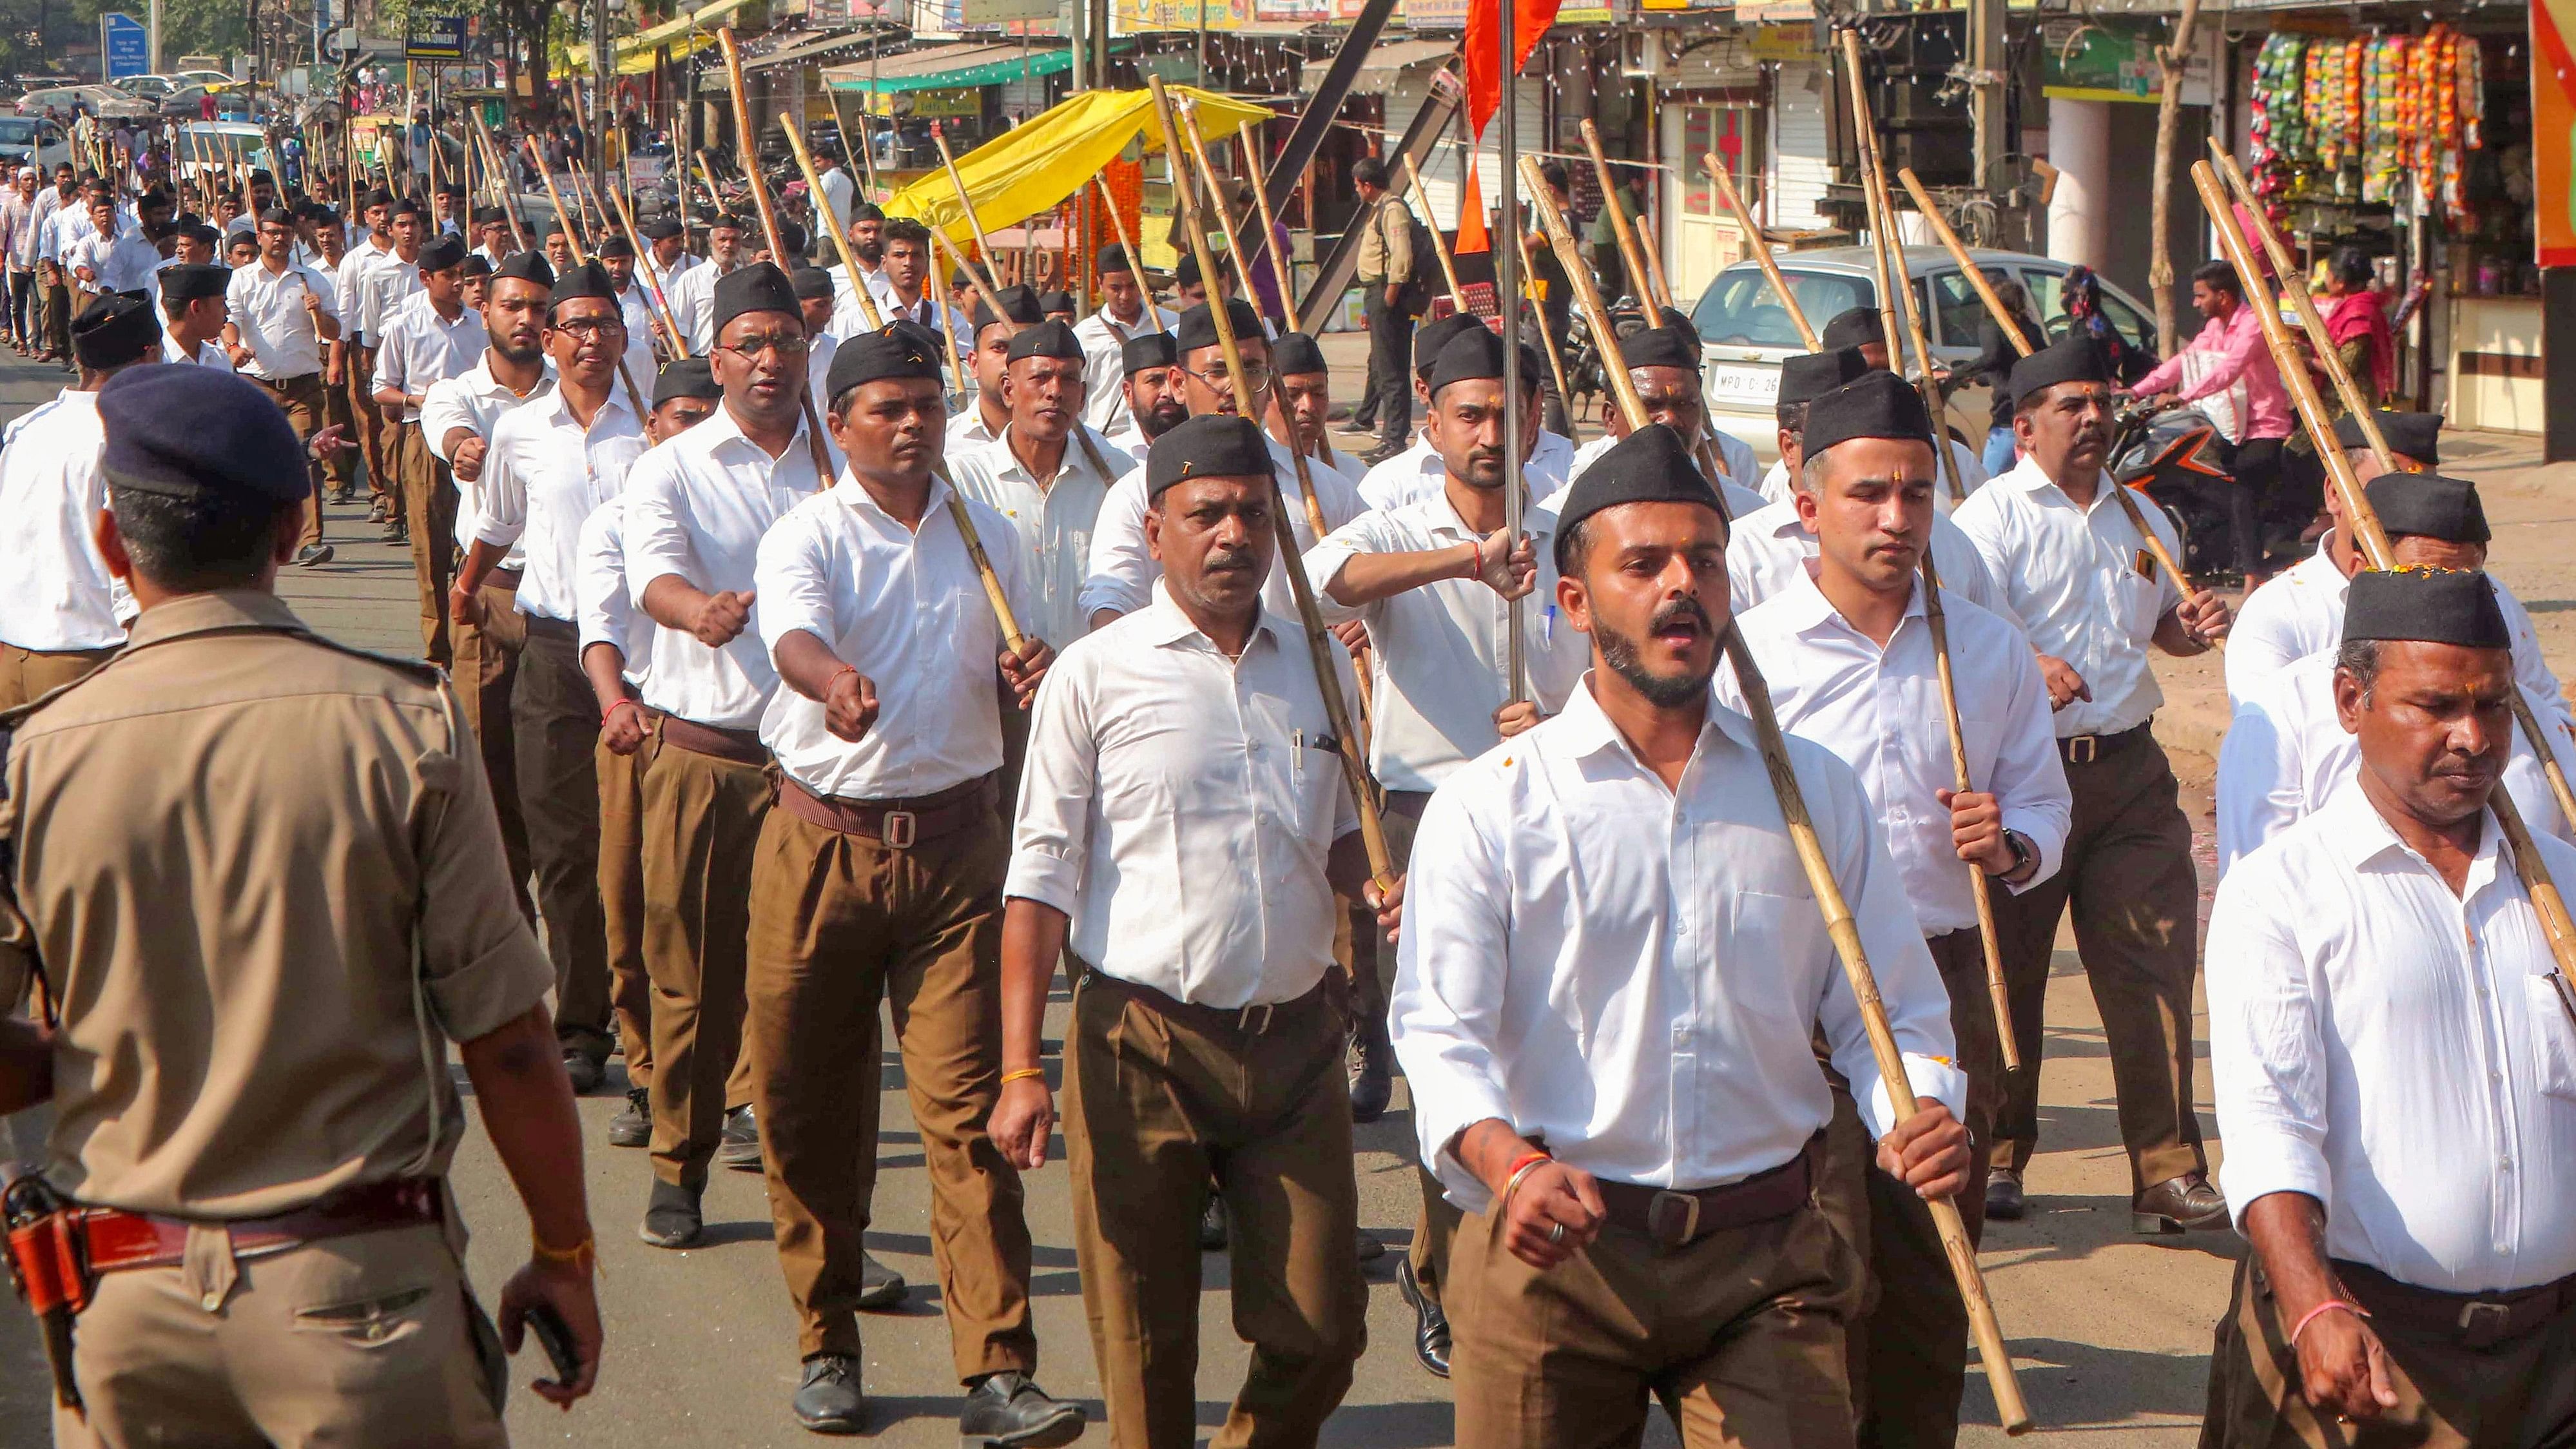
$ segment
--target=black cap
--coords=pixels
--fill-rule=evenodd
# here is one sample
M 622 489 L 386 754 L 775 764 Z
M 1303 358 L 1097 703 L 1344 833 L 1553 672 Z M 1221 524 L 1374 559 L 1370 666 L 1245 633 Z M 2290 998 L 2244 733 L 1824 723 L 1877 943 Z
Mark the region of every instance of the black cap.
M 1658 328 L 1675 331 L 1686 336 L 1693 351 L 1693 360 L 1690 365 L 1695 368 L 1699 365 L 1697 349 L 1703 339 L 1695 323 L 1689 315 L 1673 307 L 1664 307 L 1659 310 Z
M 950 339 L 927 325 L 908 318 L 899 317 L 887 322 L 882 330 L 911 339 L 935 358 L 941 356 L 948 347 Z
M 564 302 L 584 298 L 594 298 L 615 302 L 616 295 L 613 281 L 596 261 L 588 261 L 566 268 L 557 278 L 549 296 L 548 307 L 549 315 Z
M 1176 338 L 1169 332 L 1151 332 L 1132 335 L 1122 344 L 1122 376 L 1128 376 L 1140 371 L 1178 365 L 1179 353 Z
M 468 249 L 462 239 L 453 235 L 443 235 L 422 247 L 416 263 L 418 272 L 425 274 L 443 271 L 461 265 Z
M 1696 374 L 1700 369 L 1702 358 L 1696 333 L 1689 330 L 1686 323 L 1680 327 L 1665 325 L 1641 330 L 1619 340 L 1620 351 L 1628 368 L 1657 367 L 1675 368 Z
M 1413 346 L 1413 366 L 1417 375 L 1427 377 L 1443 348 L 1451 338 L 1468 329 L 1484 329 L 1481 320 L 1469 313 L 1453 313 L 1448 316 L 1422 325 L 1416 329 Z
M 507 214 L 501 207 L 489 205 L 474 208 L 471 214 L 471 220 L 477 227 L 495 224 L 504 224 L 507 220 Z
M 786 259 L 802 258 L 808 239 L 802 226 L 797 222 L 782 218 L 777 223 L 778 243 L 785 256 L 776 259 L 783 265 Z
M 2440 414 L 2378 410 L 2372 415 L 2392 452 L 2428 467 L 2440 466 L 2438 437 L 2442 424 Z M 2347 413 L 2336 421 L 2334 432 L 2337 443 L 2348 451 L 2364 449 L 2368 444 L 2358 416 Z
M 843 342 L 834 352 L 826 377 L 826 399 L 837 402 L 848 390 L 869 382 L 891 378 L 910 378 L 940 381 L 943 375 L 937 356 L 916 333 L 895 324 L 875 332 L 861 334 Z
M 849 218 L 851 224 L 855 225 L 860 222 L 885 220 L 885 212 L 874 202 L 860 201 L 850 209 Z
M 1005 361 L 1013 362 L 1031 357 L 1044 357 L 1058 360 L 1083 361 L 1084 354 L 1070 327 L 1060 320 L 1051 319 L 1021 330 L 1009 342 Z
M 74 318 L 69 327 L 76 359 L 82 367 L 104 369 L 130 364 L 158 346 L 162 326 L 140 294 L 110 293 L 100 297 Z
M 1504 345 L 1498 336 L 1481 325 L 1456 334 L 1445 343 L 1432 369 L 1429 390 L 1435 399 L 1444 388 L 1458 382 L 1477 380 L 1498 380 L 1504 376 Z
M 1828 351 L 1882 342 L 1886 339 L 1880 315 L 1874 307 L 1864 305 L 1849 308 L 1838 314 L 1828 322 L 1821 335 L 1822 347 Z
M 1283 375 L 1324 373 L 1329 370 L 1315 338 L 1303 332 L 1286 332 L 1271 343 L 1271 366 L 1274 373 Z
M 1077 303 L 1070 293 L 1062 290 L 1050 290 L 1040 294 L 1038 304 L 1042 314 L 1071 313 L 1077 310 Z
M 1930 415 L 1918 390 L 1887 370 L 1869 370 L 1859 378 L 1811 400 L 1802 435 L 1802 452 L 1811 459 L 1841 442 L 1862 438 L 1895 439 L 1930 444 L 1934 438 Z
M 570 236 L 574 233 L 566 218 L 559 215 L 546 221 L 540 232 L 541 239 L 558 235 Z
M 1176 325 L 1177 344 L 1182 354 L 1219 344 L 1213 312 L 1205 302 L 1184 311 Z M 1259 316 L 1249 304 L 1239 298 L 1226 301 L 1228 319 L 1234 336 L 1239 345 L 1248 340 L 1261 340 L 1264 336 Z
M 2479 649 L 2508 650 L 2512 642 L 2488 575 L 2480 571 L 2410 568 L 2391 571 L 2365 570 L 2354 573 L 2346 601 L 2343 642 L 2370 640 L 2433 642 Z
M 985 328 L 1007 321 L 1017 325 L 1031 325 L 1044 320 L 1035 289 L 1024 284 L 999 288 L 995 295 L 1002 309 L 1000 316 L 995 314 L 990 303 L 979 296 L 972 313 L 972 329 L 979 336 Z
M 494 281 L 515 280 L 530 282 L 549 290 L 554 286 L 555 276 L 551 265 L 540 252 L 529 250 L 516 253 L 509 257 L 493 273 Z
M 2493 537 L 2474 483 L 2438 474 L 2388 473 L 2371 480 L 2364 489 L 2366 500 L 2391 540 L 2403 536 L 2422 536 L 2456 544 L 2485 544 Z
M 99 463 L 112 488 L 176 497 L 227 496 L 258 499 L 277 506 L 299 503 L 311 496 L 312 483 L 303 447 L 282 410 L 263 389 L 226 369 L 159 365 L 129 369 L 108 380 L 96 397 L 104 437 Z
M 389 213 L 389 220 L 408 214 L 426 220 L 427 211 L 418 200 L 405 195 L 394 202 Z
M 829 300 L 836 296 L 833 282 L 829 274 L 820 268 L 803 267 L 795 270 L 790 279 L 795 296 L 800 300 Z
M 718 399 L 722 391 L 713 379 L 710 360 L 703 357 L 680 358 L 664 365 L 656 377 L 650 405 L 657 407 L 676 398 Z
M 1096 255 L 1095 270 L 1100 273 L 1121 272 L 1130 272 L 1134 270 L 1123 245 L 1113 243 L 1101 248 Z
M 368 190 L 361 203 L 361 209 L 393 205 L 395 198 L 390 191 L 382 187 L 378 187 Z
M 602 260 L 615 258 L 632 259 L 636 253 L 632 244 L 623 234 L 612 234 L 601 241 L 594 251 L 594 256 Z
M 785 272 L 772 262 L 758 262 L 741 267 L 717 280 L 713 292 L 713 320 L 709 335 L 718 334 L 735 317 L 749 312 L 776 311 L 801 319 L 801 311 L 792 285 Z
M 1248 419 L 1222 414 L 1193 416 L 1150 443 L 1146 463 L 1146 487 L 1149 500 L 1175 484 L 1195 477 L 1273 477 L 1275 466 L 1264 433 Z
M 1633 503 L 1678 502 L 1698 504 L 1724 516 L 1724 505 L 1709 485 L 1680 435 L 1665 425 L 1651 423 L 1636 430 L 1601 455 L 1564 490 L 1558 512 L 1554 557 L 1561 573 L 1570 563 L 1569 544 L 1579 525 L 1598 512 Z
M 174 264 L 162 267 L 158 273 L 161 297 L 166 301 L 186 301 L 225 296 L 231 274 L 230 268 L 213 264 Z
M 664 216 L 645 223 L 640 232 L 647 241 L 655 241 L 683 236 L 685 231 L 683 223 L 675 217 Z
M 283 206 L 272 206 L 259 215 L 258 225 L 273 225 L 291 228 L 295 225 L 295 214 Z
M 1806 403 L 1854 380 L 1871 370 L 1856 347 L 1842 347 L 1818 353 L 1793 355 L 1783 361 L 1775 405 Z
M 1195 252 L 1182 254 L 1174 272 L 1174 286 L 1184 288 L 1198 284 L 1201 279 L 1201 271 Z
M 2015 362 L 2009 376 L 2009 390 L 2016 405 L 2050 386 L 2072 382 L 2110 383 L 2111 377 L 2100 348 L 2087 334 L 2077 331 Z
M 477 250 L 468 254 L 460 265 L 462 277 L 466 279 L 487 278 L 491 276 L 494 270 L 488 258 Z

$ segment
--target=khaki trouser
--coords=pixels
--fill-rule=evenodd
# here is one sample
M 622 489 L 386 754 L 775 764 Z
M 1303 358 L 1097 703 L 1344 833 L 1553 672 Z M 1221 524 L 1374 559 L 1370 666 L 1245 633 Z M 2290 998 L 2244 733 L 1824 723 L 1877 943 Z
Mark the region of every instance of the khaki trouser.
M 604 1060 L 613 1044 L 605 930 L 599 884 L 600 797 L 594 760 L 601 725 L 591 686 L 580 668 L 577 626 L 567 621 L 522 616 L 527 635 L 511 700 L 517 779 L 548 952 L 556 971 L 555 1031 L 562 1046 Z
M 339 386 L 326 385 L 323 407 L 325 426 L 338 425 L 345 429 L 343 436 L 354 446 L 333 451 L 321 463 L 327 486 L 335 493 L 354 487 L 356 463 L 354 416 L 349 387 L 345 379 Z
M 1426 1300 L 1440 1305 L 1451 1247 L 1462 1221 L 1462 1212 L 1447 1200 L 1437 1177 L 1426 1164 L 1417 1163 L 1415 1175 L 1419 1192 L 1419 1206 L 1407 1260 L 1419 1291 Z M 1428 792 L 1388 791 L 1381 818 L 1387 844 L 1396 869 L 1401 872 L 1408 863 L 1419 819 L 1430 797 Z M 1382 966 L 1389 981 L 1379 984 L 1381 992 L 1389 990 L 1398 957 L 1395 943 L 1380 935 L 1376 944 L 1375 961 Z M 1374 930 L 1374 911 L 1365 917 Z
M 2073 796 L 2072 826 L 2059 872 L 2020 895 L 1997 891 L 1994 902 L 2021 1068 L 2004 1085 L 1990 1157 L 1994 1166 L 2022 1170 L 2036 1146 L 2046 988 L 2058 920 L 2071 904 L 2077 948 L 2100 1013 L 2112 1066 L 2120 1131 L 2132 1164 L 2134 1190 L 2206 1168 L 2193 1098 L 2192 1000 L 2198 915 L 2190 827 L 2178 804 L 2178 787 L 2160 743 L 2148 737 L 2065 771 Z
M 1816 1201 L 1843 1238 L 1867 1257 L 1867 1271 L 1847 1307 L 1846 1354 L 1859 1444 L 1891 1446 L 1947 1445 L 1954 1442 L 1967 1365 L 1968 1317 L 1928 1207 L 1917 1193 L 1875 1166 L 1873 1143 L 1842 1080 L 1831 1072 L 1836 1113 L 1828 1129 L 1825 1173 L 1817 1180 Z M 1980 1160 L 1991 1139 L 1994 1104 L 2001 1088 L 2002 1068 L 1978 931 L 1972 928 L 1926 939 L 1949 995 L 1957 1061 L 1968 1080 L 1965 1120 L 1973 1160 Z M 1956 1198 L 1973 1245 L 1981 1238 L 1984 1214 L 1982 1183 Z
M 401 506 L 400 474 L 387 444 L 389 436 L 398 436 L 398 430 L 387 425 L 382 407 L 374 399 L 373 377 L 378 348 L 353 344 L 346 349 L 350 368 L 347 385 L 357 437 L 365 463 L 370 495 L 383 497 L 398 516 Z
M 645 902 L 642 866 L 642 781 L 657 747 L 648 722 L 646 738 L 631 756 L 619 756 L 607 748 L 604 736 L 596 749 L 594 765 L 599 795 L 600 834 L 597 877 L 610 982 L 610 1000 L 630 1088 L 649 1088 L 652 1075 L 651 1026 L 651 985 L 643 950 Z
M 103 1273 L 94 1302 L 78 1319 L 74 1365 L 88 1420 L 57 1412 L 55 1443 L 111 1449 L 174 1443 L 197 1449 L 265 1449 L 269 1445 L 500 1446 L 508 1442 L 489 1398 L 476 1336 L 477 1308 L 441 1228 L 424 1224 L 334 1238 L 236 1261 L 220 1228 L 192 1230 L 188 1265 Z
M 1352 1251 L 1358 1220 L 1344 1059 L 1344 1020 L 1325 987 L 1273 1009 L 1265 1030 L 1251 1032 L 1168 1011 L 1134 988 L 1088 973 L 1077 983 L 1065 1048 L 1066 1126 L 1080 1280 L 1114 1444 L 1123 1449 L 1188 1449 L 1196 1435 L 1201 1261 L 1196 1224 L 1212 1180 L 1229 1213 L 1233 1324 L 1252 1349 L 1246 1376 L 1211 1449 L 1312 1444 L 1348 1389 L 1365 1342 L 1366 1290 Z
M 763 824 L 752 875 L 746 1031 L 775 1237 L 787 1285 L 799 1315 L 801 1355 L 859 1352 L 856 1309 L 876 1172 L 880 1056 L 873 1048 L 880 999 L 889 1005 L 931 1184 L 931 1243 L 959 1379 L 1004 1370 L 1034 1371 L 1038 1354 L 1027 1301 L 1032 1259 L 1021 1179 L 985 1133 L 1000 1081 L 999 934 L 1008 844 L 997 813 L 902 849 L 805 820 L 781 806 Z
M 410 548 L 419 594 L 425 658 L 445 666 L 453 661 L 448 595 L 454 579 L 457 543 L 453 534 L 458 498 L 450 470 L 426 445 L 417 422 L 404 424 L 398 440 L 402 468 L 404 512 L 409 524 Z
M 1843 1308 L 1860 1265 L 1823 1213 L 1810 1204 L 1772 1221 L 1716 1231 L 1677 1250 L 1663 1251 L 1643 1233 L 1608 1225 L 1594 1242 L 1551 1270 L 1536 1270 L 1505 1249 L 1499 1211 L 1467 1215 L 1452 1251 L 1447 1301 L 1454 1337 L 1452 1361 L 1457 1443 L 1484 1449 L 1607 1449 L 1641 1442 L 1650 1392 L 1669 1406 L 1687 1449 L 1739 1446 L 1768 1449 L 1837 1449 L 1854 1443 L 1843 1350 Z
M 2373 1419 L 2344 1426 L 2308 1404 L 2290 1330 L 2255 1254 L 2239 1260 L 2229 1307 L 2215 1331 L 2201 1449 L 2533 1449 L 2576 1443 L 2576 1312 L 2563 1311 L 2535 1330 L 2478 1347 L 2464 1340 L 2453 1295 L 2430 1294 L 2350 1263 L 2332 1265 L 2348 1294 L 2373 1316 L 2369 1325 L 2387 1351 L 2397 1405 Z M 2439 1322 L 2424 1321 L 2428 1305 Z
M 13 709 L 84 677 L 117 654 L 116 648 L 88 651 L 35 651 L 0 642 L 0 710 Z
M 315 372 L 279 380 L 250 378 L 271 395 L 285 413 L 300 443 L 307 441 L 325 424 L 321 373 Z M 307 472 L 314 477 L 314 490 L 306 505 L 306 523 L 301 543 L 307 547 L 321 543 L 323 532 L 319 476 L 308 464 Z
M 659 1180 L 696 1189 L 702 1186 L 723 1129 L 727 1080 L 742 1044 L 745 961 L 753 864 L 773 794 L 768 770 L 670 745 L 656 721 L 654 754 L 643 779 L 644 956 L 652 985 L 651 1157 Z
M 476 733 L 502 835 L 507 866 L 523 913 L 533 922 L 538 918 L 527 887 L 530 871 L 530 850 L 518 783 L 511 700 L 526 636 L 524 622 L 515 605 L 517 576 L 495 574 L 477 591 L 485 613 L 482 625 L 452 625 L 452 681 L 468 724 Z

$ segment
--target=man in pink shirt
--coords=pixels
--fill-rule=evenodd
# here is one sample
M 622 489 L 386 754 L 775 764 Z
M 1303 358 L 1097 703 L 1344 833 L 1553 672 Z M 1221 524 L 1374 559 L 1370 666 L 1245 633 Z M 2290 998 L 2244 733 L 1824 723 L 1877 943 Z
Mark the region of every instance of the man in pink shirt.
M 2235 483 L 2229 491 L 2230 531 L 2237 562 L 2249 589 L 2264 579 L 2263 518 L 2282 471 L 2284 445 L 2296 427 L 2290 401 L 2264 340 L 2258 316 L 2243 296 L 2241 282 L 2229 263 L 2215 259 L 2194 270 L 2192 304 L 2208 321 L 2186 349 L 2163 362 L 2126 391 L 2168 406 L 2227 394 L 2226 407 L 2213 411 L 2233 411 L 2233 457 L 2227 461 Z

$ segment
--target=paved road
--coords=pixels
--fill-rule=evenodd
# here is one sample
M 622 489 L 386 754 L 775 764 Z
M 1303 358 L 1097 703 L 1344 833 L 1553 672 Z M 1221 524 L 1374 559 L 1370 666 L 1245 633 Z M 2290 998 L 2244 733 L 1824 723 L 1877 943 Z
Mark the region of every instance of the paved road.
M 2102 1030 L 2070 950 L 2061 949 L 2050 997 L 2041 1153 L 2030 1171 L 2031 1219 L 1990 1229 L 1983 1258 L 2026 1396 L 2048 1434 L 2070 1443 L 2183 1447 L 2194 1440 L 2203 1397 L 2210 1326 L 2222 1309 L 2237 1241 L 2225 1233 L 2144 1242 L 2127 1235 L 2127 1168 L 2118 1144 Z M 721 1171 L 708 1194 L 709 1246 L 681 1254 L 645 1249 L 634 1236 L 650 1176 L 640 1153 L 604 1147 L 601 1132 L 620 1101 L 610 1090 L 582 1102 L 590 1139 L 584 1166 L 600 1240 L 609 1337 L 598 1395 L 565 1416 L 523 1392 L 513 1399 L 512 1429 L 524 1444 L 746 1446 L 802 1442 L 784 1407 L 796 1373 L 793 1322 L 771 1248 L 760 1179 Z M 953 1444 L 957 1397 L 928 1254 L 926 1174 L 894 1057 L 880 1065 L 885 1097 L 881 1187 L 871 1248 L 917 1285 L 902 1311 L 869 1319 L 865 1382 L 875 1396 L 879 1441 L 900 1446 Z M 1421 1372 L 1409 1353 L 1411 1318 L 1392 1281 L 1393 1254 L 1369 1266 L 1371 1345 L 1327 1444 L 1423 1449 L 1452 1442 L 1446 1387 Z M 408 555 L 374 542 L 355 510 L 335 510 L 330 531 L 340 557 L 320 571 L 291 571 L 281 587 L 301 612 L 338 638 L 399 653 L 417 647 Z M 2571 565 L 2549 555 L 2540 522 L 2563 524 L 2570 480 L 2532 468 L 2527 445 L 2489 439 L 2498 563 L 2562 647 Z M 1064 1169 L 1052 1164 L 1029 1183 L 1043 1380 L 1055 1393 L 1098 1402 L 1082 1316 Z M 488 1295 L 520 1257 L 524 1220 L 479 1130 L 460 1154 L 456 1185 L 476 1235 L 469 1267 Z M 1357 1138 L 1363 1225 L 1398 1252 L 1409 1235 L 1415 1197 L 1405 1099 Z M 42 1377 L 23 1315 L 0 1308 L 0 1445 L 41 1443 Z M 1199 1423 L 1219 1424 L 1245 1358 L 1227 1319 L 1227 1263 L 1206 1258 Z M 52 393 L 56 379 L 8 357 L 0 360 L 0 415 L 11 416 Z M 2175 719 L 2206 719 L 2215 673 L 2203 665 L 2169 674 Z M 2177 760 L 2206 851 L 2208 761 L 2188 754 Z M 2001 1443 L 1989 1397 L 1972 1378 L 1965 1443 Z M 1336 347 L 1337 387 L 1357 391 L 1356 358 Z M 1659 1423 L 1649 1443 L 1673 1442 Z

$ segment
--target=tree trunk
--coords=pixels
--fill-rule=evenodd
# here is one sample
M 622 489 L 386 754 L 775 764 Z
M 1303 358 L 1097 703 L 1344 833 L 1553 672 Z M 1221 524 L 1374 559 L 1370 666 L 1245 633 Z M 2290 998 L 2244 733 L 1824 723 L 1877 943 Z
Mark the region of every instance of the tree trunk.
M 2157 49 L 2161 82 L 2151 186 L 2151 222 L 2152 250 L 2149 279 L 2160 350 L 2169 354 L 2175 347 L 2177 317 L 2174 296 L 2171 237 L 2171 176 L 2174 147 L 2179 123 L 2180 91 L 2193 27 L 2197 18 L 2198 0 L 2184 0 L 2170 43 Z

